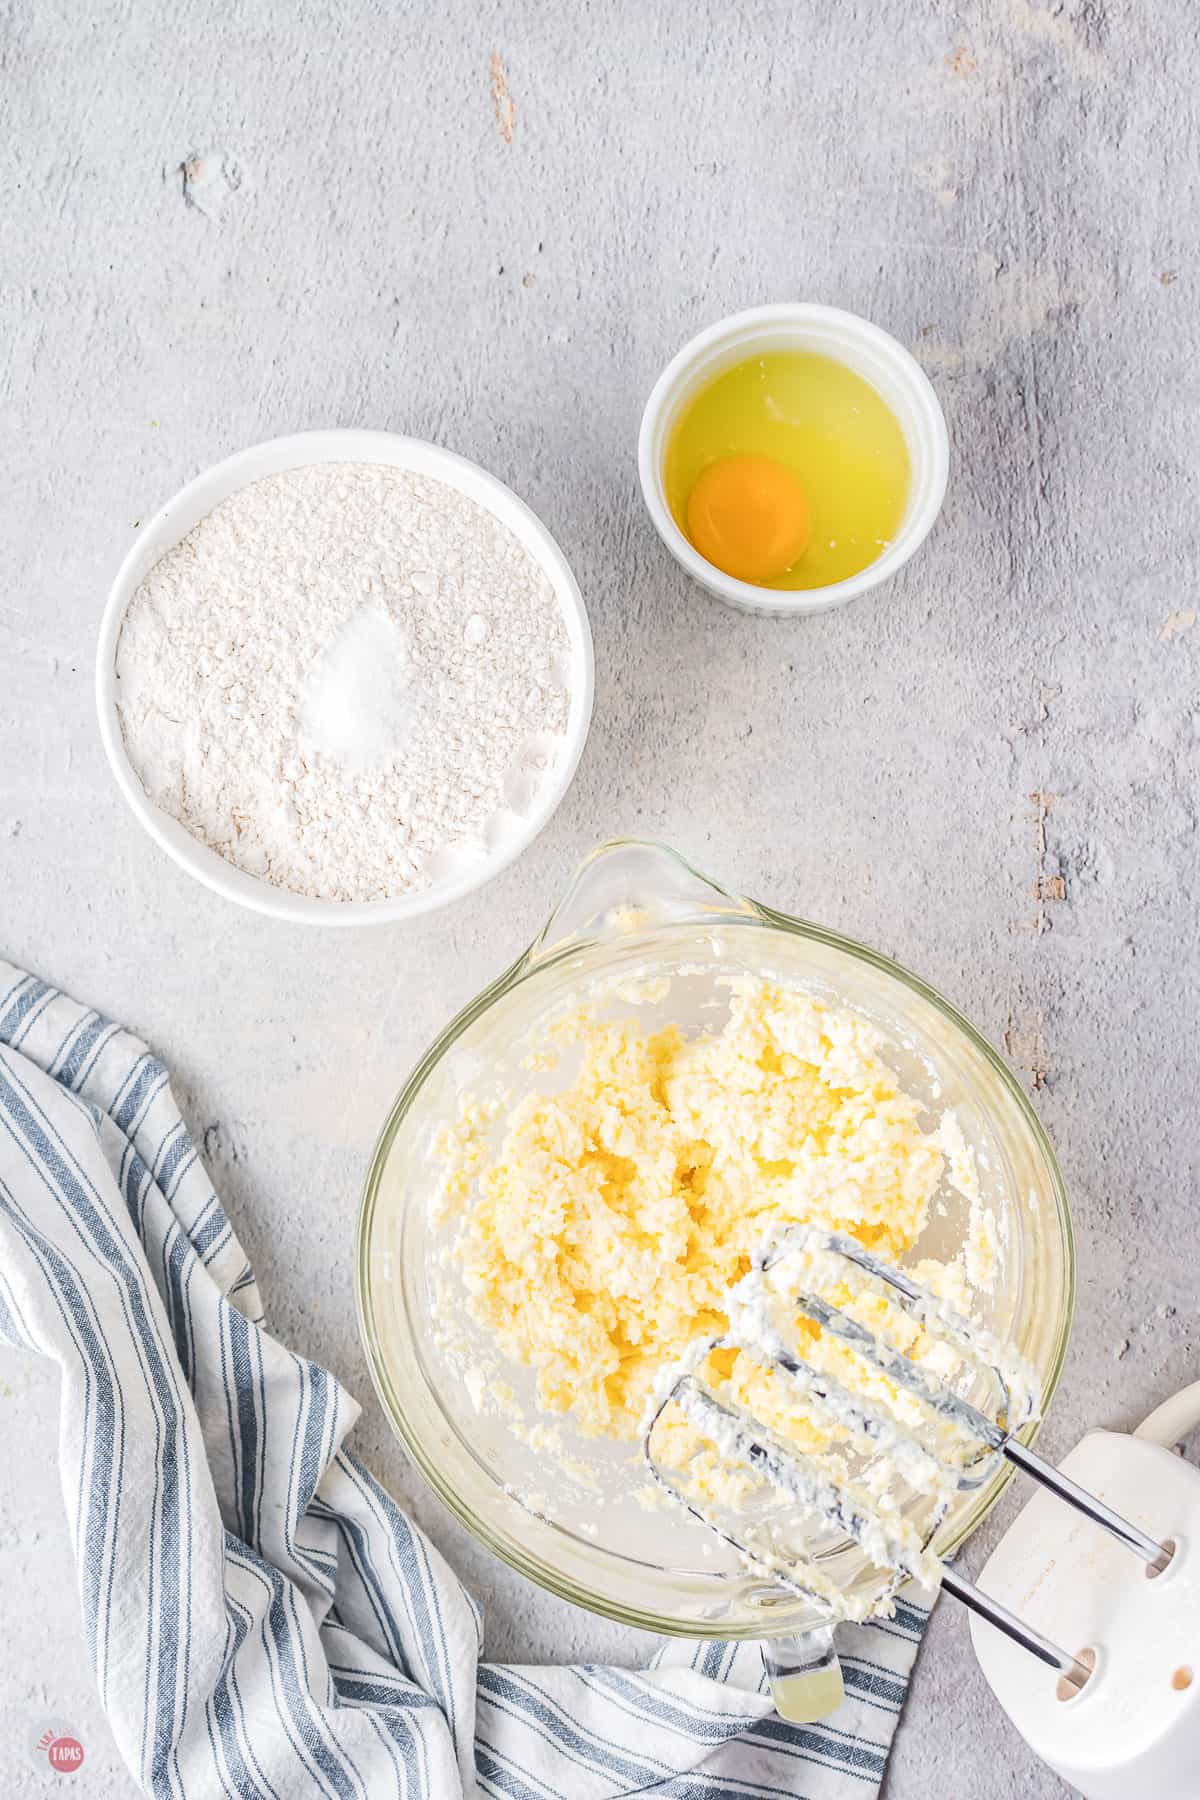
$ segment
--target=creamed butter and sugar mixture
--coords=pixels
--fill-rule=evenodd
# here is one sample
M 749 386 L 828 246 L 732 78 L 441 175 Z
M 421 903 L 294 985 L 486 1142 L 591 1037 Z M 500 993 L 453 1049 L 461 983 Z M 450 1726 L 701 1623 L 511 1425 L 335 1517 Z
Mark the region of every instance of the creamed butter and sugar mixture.
M 566 1091 L 530 1094 L 510 1107 L 495 1154 L 483 1142 L 491 1111 L 467 1100 L 458 1125 L 442 1135 L 442 1200 L 463 1212 L 457 1248 L 471 1312 L 509 1358 L 536 1371 L 539 1404 L 585 1436 L 636 1437 L 658 1370 L 679 1358 L 693 1338 L 722 1331 L 724 1296 L 749 1267 L 751 1253 L 795 1223 L 812 1223 L 848 1232 L 889 1258 L 900 1259 L 919 1238 L 946 1162 L 938 1132 L 921 1130 L 922 1103 L 902 1091 L 868 1022 L 800 990 L 730 977 L 731 1007 L 724 1028 L 688 1038 L 676 1027 L 648 1032 L 634 1016 L 611 1024 L 584 1007 L 558 1035 L 578 1042 L 583 1062 Z M 711 1371 L 737 1399 L 796 1441 L 816 1449 L 829 1439 L 745 1352 L 716 1351 Z M 835 1370 L 844 1354 L 833 1342 L 814 1346 L 815 1360 Z M 961 1171 L 949 1176 L 966 1193 Z

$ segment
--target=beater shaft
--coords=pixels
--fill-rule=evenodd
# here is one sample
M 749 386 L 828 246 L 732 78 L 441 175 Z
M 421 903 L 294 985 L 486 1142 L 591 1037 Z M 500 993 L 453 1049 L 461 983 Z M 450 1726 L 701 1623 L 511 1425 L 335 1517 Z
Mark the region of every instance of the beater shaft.
M 1025 1650 L 1060 1673 L 1063 1679 L 1077 1690 L 1081 1689 L 1090 1677 L 1091 1670 L 1070 1653 L 1063 1650 L 996 1600 L 984 1593 L 971 1582 L 946 1566 L 941 1582 L 942 1588 Z
M 1015 1438 L 1009 1438 L 1002 1449 L 1005 1458 L 1028 1474 L 1042 1487 L 1103 1528 L 1117 1541 L 1134 1552 L 1146 1562 L 1148 1574 L 1157 1575 L 1167 1568 L 1172 1558 L 1173 1550 L 1157 1542 Z

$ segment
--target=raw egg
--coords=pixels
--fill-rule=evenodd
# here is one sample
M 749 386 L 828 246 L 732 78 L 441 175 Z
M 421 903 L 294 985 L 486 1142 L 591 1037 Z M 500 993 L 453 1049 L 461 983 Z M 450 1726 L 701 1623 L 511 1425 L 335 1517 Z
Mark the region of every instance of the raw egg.
M 724 573 L 754 585 L 782 589 L 816 589 L 843 581 L 876 560 L 894 539 L 904 517 L 911 486 L 910 458 L 902 426 L 872 382 L 835 358 L 807 350 L 775 350 L 724 368 L 693 391 L 668 432 L 663 474 L 666 497 L 676 523 L 702 557 Z

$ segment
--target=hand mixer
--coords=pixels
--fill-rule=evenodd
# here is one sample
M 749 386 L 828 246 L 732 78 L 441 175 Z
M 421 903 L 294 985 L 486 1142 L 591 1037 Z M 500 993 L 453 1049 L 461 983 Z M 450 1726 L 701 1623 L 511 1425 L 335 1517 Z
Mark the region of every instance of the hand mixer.
M 785 1586 L 814 1600 L 832 1618 L 849 1616 L 815 1561 L 755 1544 L 752 1522 L 741 1532 L 664 1461 L 659 1444 L 672 1404 L 700 1437 L 690 1454 L 718 1458 L 725 1472 L 747 1471 L 805 1518 L 819 1520 L 853 1542 L 882 1573 L 881 1604 L 908 1578 L 943 1587 L 1013 1645 L 1055 1673 L 1057 1682 L 1033 1675 L 1033 1665 L 975 1631 L 976 1648 L 989 1680 L 1014 1721 L 1041 1755 L 1093 1800 L 1173 1800 L 1200 1795 L 1200 1680 L 1193 1686 L 1190 1662 L 1155 1674 L 1152 1706 L 1136 1692 L 1151 1666 L 1138 1644 L 1167 1639 L 1197 1616 L 1195 1654 L 1200 1676 L 1200 1573 L 1194 1575 L 1182 1529 L 1200 1518 L 1200 1476 L 1167 1451 L 1106 1432 L 1085 1440 L 1072 1459 L 1092 1481 L 1142 1511 L 1156 1489 L 1173 1502 L 1163 1512 L 1172 1534 L 1151 1535 L 1065 1471 L 1047 1463 L 1014 1435 L 1036 1414 L 1030 1375 L 1010 1348 L 901 1271 L 841 1234 L 800 1227 L 755 1257 L 750 1274 L 730 1294 L 728 1331 L 699 1341 L 660 1379 L 642 1444 L 654 1479 L 703 1523 Z M 1080 1582 L 1102 1581 L 1098 1605 L 1062 1615 L 1084 1617 L 1093 1630 L 1078 1653 L 942 1562 L 927 1549 L 950 1493 L 986 1480 L 1000 1456 L 1024 1471 L 1044 1490 L 1026 1510 L 1036 1518 L 1036 1537 L 1025 1541 L 1028 1584 L 1023 1583 L 1020 1543 L 1011 1532 L 993 1558 L 1002 1585 L 1045 1617 L 1058 1561 Z M 840 1479 L 737 1404 L 720 1398 L 699 1373 L 713 1351 L 742 1350 L 788 1385 L 786 1390 L 841 1427 L 858 1454 L 888 1459 L 895 1478 L 932 1500 L 932 1522 L 922 1534 L 887 1497 Z M 921 1328 L 940 1368 L 953 1366 L 957 1384 L 990 1389 L 993 1417 L 814 1288 L 832 1282 L 866 1297 L 884 1297 Z M 781 1309 L 837 1340 L 888 1381 L 892 1402 L 867 1396 L 804 1360 L 775 1321 Z M 1097 1714 L 1113 1718 L 1114 1667 L 1120 1665 L 1122 1687 L 1116 1710 L 1130 1727 L 1097 1751 Z M 897 1416 L 897 1395 L 915 1398 L 921 1432 Z M 1122 1636 L 1120 1657 L 1101 1641 L 1109 1624 Z M 1106 1540 L 1118 1566 L 1096 1566 Z M 1065 1501 L 1073 1515 L 1054 1514 L 1053 1501 Z

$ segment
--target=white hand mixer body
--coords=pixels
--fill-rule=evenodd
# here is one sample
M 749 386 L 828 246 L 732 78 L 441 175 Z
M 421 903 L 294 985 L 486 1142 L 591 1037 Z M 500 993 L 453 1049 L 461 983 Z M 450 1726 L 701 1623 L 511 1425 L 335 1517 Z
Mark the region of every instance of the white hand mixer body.
M 977 1618 L 970 1621 L 973 1646 L 982 1671 L 1010 1719 L 1038 1756 L 1087 1800 L 1196 1800 L 1200 1793 L 1200 1471 L 1170 1449 L 1200 1424 L 1200 1382 L 1159 1407 L 1134 1434 L 1092 1432 L 1064 1459 L 1061 1469 L 1174 1551 L 1166 1569 L 1154 1579 L 1105 1535 L 1040 1494 L 1032 1498 L 990 1557 L 979 1576 L 989 1593 L 1095 1666 L 1083 1689 L 1061 1700 L 1055 1682 Z

